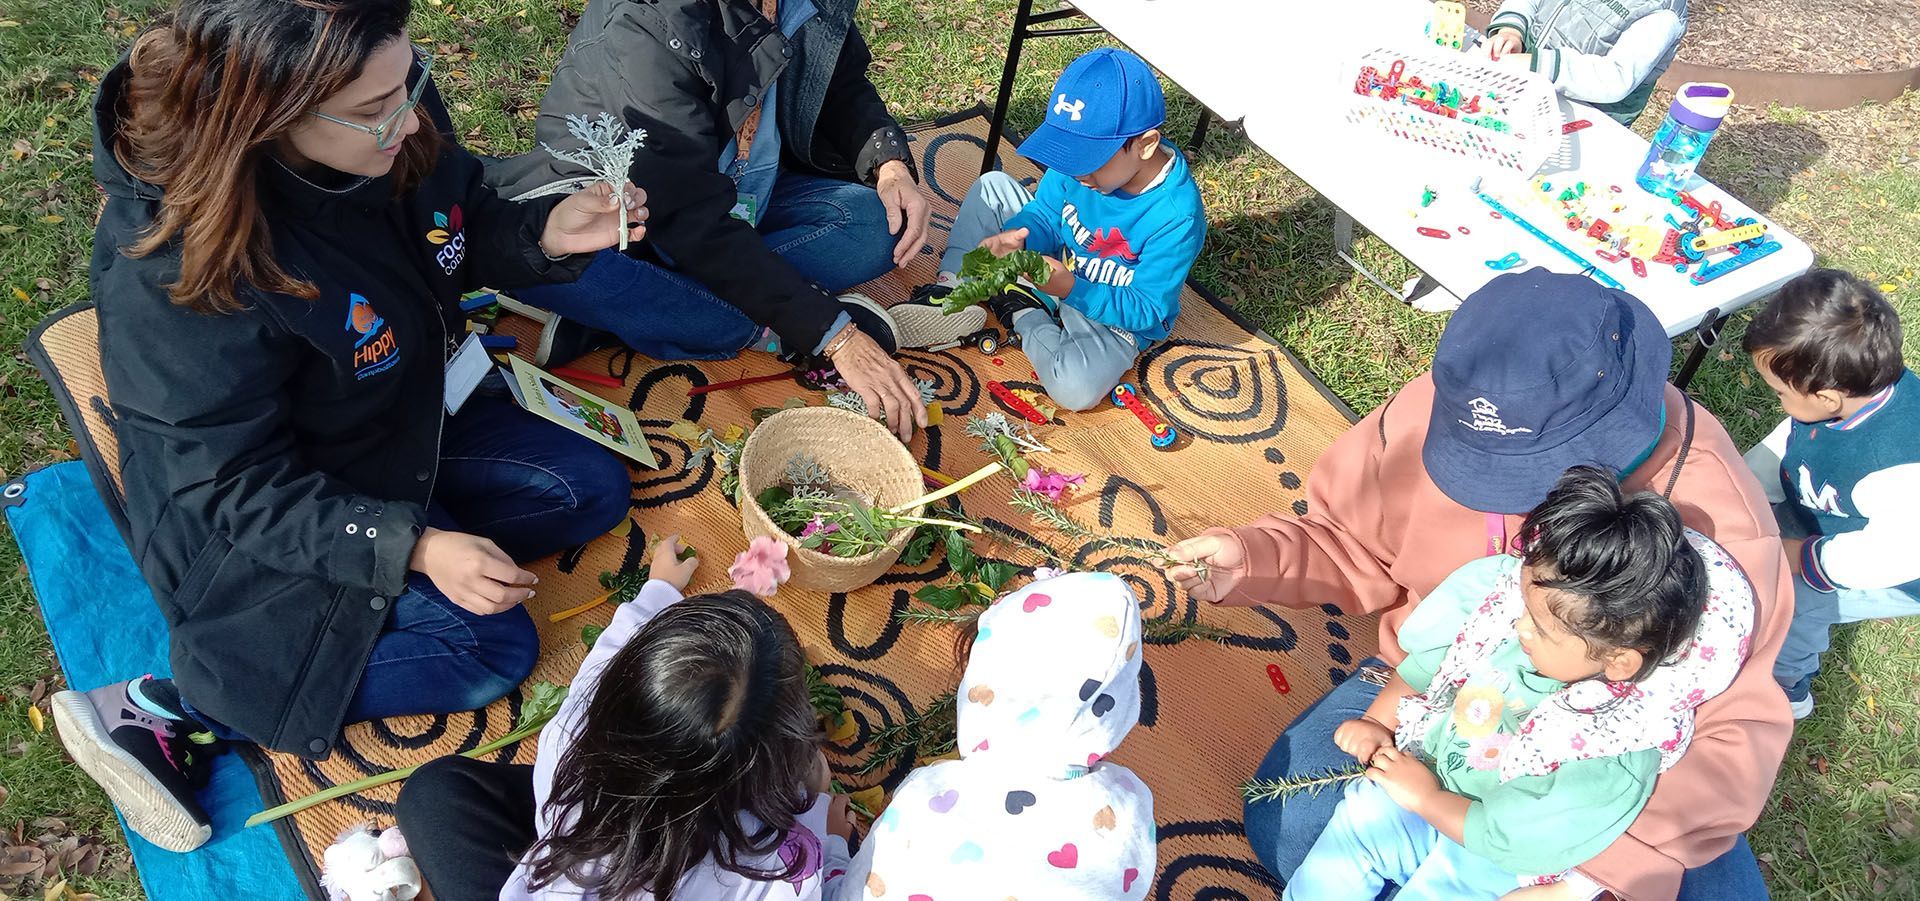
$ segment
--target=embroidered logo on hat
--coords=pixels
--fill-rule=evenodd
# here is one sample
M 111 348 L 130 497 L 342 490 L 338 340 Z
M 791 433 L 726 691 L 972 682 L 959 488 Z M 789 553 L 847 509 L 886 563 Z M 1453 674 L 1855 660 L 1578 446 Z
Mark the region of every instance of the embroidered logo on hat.
M 1485 397 L 1475 397 L 1468 405 L 1472 421 L 1458 420 L 1460 424 L 1478 432 L 1508 435 L 1532 433 L 1533 429 L 1522 427 L 1509 427 L 1501 420 L 1498 407 Z
M 1075 100 L 1069 103 L 1066 93 L 1059 93 L 1052 111 L 1054 114 L 1069 113 L 1072 121 L 1080 121 L 1086 104 L 1084 99 Z

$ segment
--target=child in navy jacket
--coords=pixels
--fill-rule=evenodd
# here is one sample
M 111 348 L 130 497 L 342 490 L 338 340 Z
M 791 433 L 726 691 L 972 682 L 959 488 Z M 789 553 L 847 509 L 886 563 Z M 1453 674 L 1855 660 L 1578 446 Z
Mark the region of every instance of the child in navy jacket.
M 1788 418 L 1746 458 L 1774 501 L 1796 586 L 1794 619 L 1773 671 L 1800 719 L 1813 711 L 1810 684 L 1834 624 L 1920 613 L 1920 472 L 1920 379 L 1903 365 L 1901 328 L 1896 311 L 1870 284 L 1842 271 L 1816 270 L 1787 283 L 1751 324 L 1743 342 L 1761 376 L 1779 397 Z
M 954 283 L 964 253 L 982 245 L 1001 256 L 1024 247 L 1048 256 L 1051 276 L 1030 290 L 1022 285 L 987 303 L 1003 325 L 1017 333 L 1044 389 L 1061 406 L 1080 411 L 1098 404 L 1120 382 L 1141 351 L 1167 337 L 1179 312 L 1181 287 L 1203 244 L 1207 226 L 1204 208 L 1184 157 L 1161 136 L 1166 104 L 1157 79 L 1142 59 L 1124 51 L 1100 48 L 1073 61 L 1056 82 L 1046 121 L 1018 150 L 1049 168 L 1033 193 L 1002 172 L 989 173 L 977 180 L 957 215 L 941 265 L 941 282 L 918 290 L 914 302 L 891 307 L 903 346 L 915 346 L 915 332 L 951 334 L 951 326 L 936 330 L 939 300 Z

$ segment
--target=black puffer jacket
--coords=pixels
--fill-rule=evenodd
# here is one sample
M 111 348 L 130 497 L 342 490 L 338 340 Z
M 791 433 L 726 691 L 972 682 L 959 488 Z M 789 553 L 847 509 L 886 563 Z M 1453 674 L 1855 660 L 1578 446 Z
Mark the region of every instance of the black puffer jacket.
M 96 102 L 95 175 L 109 197 L 96 231 L 91 280 L 99 317 L 102 355 L 120 449 L 133 553 L 170 626 L 172 670 L 183 695 L 199 710 L 268 747 L 318 757 L 331 749 L 371 650 L 405 584 L 409 560 L 436 476 L 443 407 L 443 364 L 461 293 L 487 283 L 575 278 L 591 257 L 549 262 L 536 243 L 555 200 L 509 204 L 482 183 L 480 163 L 448 138 L 435 170 L 414 191 L 396 197 L 389 176 L 329 192 L 271 161 L 260 176 L 259 195 L 279 264 L 319 287 L 316 301 L 250 291 L 247 310 L 227 315 L 199 314 L 171 302 L 165 286 L 178 276 L 178 249 L 134 259 L 122 254 L 156 215 L 163 189 L 132 177 L 110 150 L 128 70 L 124 62 L 107 74 Z M 444 126 L 446 113 L 431 90 L 423 110 Z
M 757 323 L 772 328 L 789 347 L 814 347 L 839 312 L 831 299 L 765 246 L 751 226 L 728 215 L 737 198 L 733 181 L 717 171 L 718 156 L 771 84 L 780 92 L 776 110 L 784 168 L 870 184 L 879 165 L 894 159 L 913 165 L 904 135 L 866 74 L 872 55 L 852 19 L 857 0 L 814 0 L 817 12 L 789 41 L 747 0 L 590 0 L 542 101 L 535 132 L 539 140 L 560 148 L 576 145 L 567 132 L 566 116 L 611 113 L 648 132 L 647 144 L 636 156 L 631 181 L 648 191 L 649 239 L 631 252 L 645 256 L 653 246 Z M 488 181 L 510 198 L 580 173 L 537 149 L 521 156 L 488 163 Z

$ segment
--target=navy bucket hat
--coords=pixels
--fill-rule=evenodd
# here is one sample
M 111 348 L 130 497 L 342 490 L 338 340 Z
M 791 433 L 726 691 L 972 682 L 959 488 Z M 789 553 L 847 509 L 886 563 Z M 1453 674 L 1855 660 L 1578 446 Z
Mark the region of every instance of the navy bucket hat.
M 1439 342 L 1433 365 L 1434 401 L 1422 458 L 1430 478 L 1451 499 L 1476 511 L 1519 515 L 1537 507 L 1566 468 L 1587 463 L 1620 472 L 1639 459 L 1661 432 L 1672 346 L 1657 317 L 1638 299 L 1580 276 L 1537 269 L 1501 275 L 1467 298 L 1453 315 Z

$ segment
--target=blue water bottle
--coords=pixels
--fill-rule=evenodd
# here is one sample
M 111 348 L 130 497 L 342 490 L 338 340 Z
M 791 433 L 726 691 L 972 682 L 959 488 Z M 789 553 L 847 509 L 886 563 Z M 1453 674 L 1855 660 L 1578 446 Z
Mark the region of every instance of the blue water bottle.
M 1733 92 L 1727 85 L 1716 83 L 1686 83 L 1677 93 L 1666 118 L 1652 139 L 1647 157 L 1637 172 L 1636 181 L 1641 188 L 1659 197 L 1668 198 L 1687 187 L 1732 102 Z

